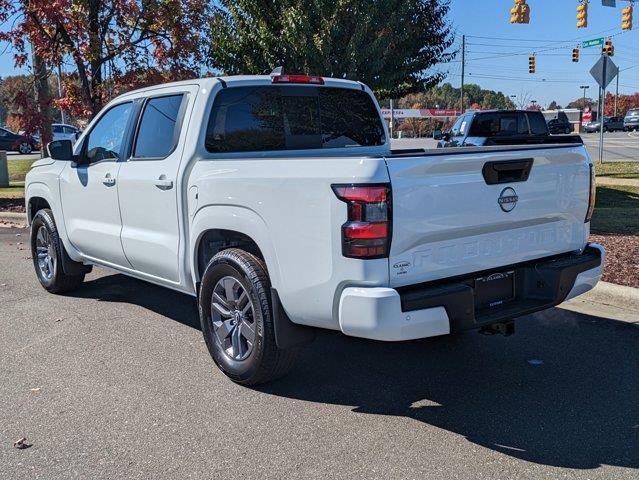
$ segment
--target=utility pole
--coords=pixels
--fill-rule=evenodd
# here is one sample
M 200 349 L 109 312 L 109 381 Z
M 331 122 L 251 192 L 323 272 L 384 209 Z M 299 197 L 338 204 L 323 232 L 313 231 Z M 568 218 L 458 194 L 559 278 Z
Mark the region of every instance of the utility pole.
M 466 46 L 465 35 L 462 35 L 462 53 L 461 76 L 461 89 L 460 110 L 463 115 L 464 109 L 464 93 L 465 71 L 465 50 Z
M 618 105 L 619 87 L 619 72 L 616 77 L 616 90 L 614 106 L 614 116 L 617 116 Z

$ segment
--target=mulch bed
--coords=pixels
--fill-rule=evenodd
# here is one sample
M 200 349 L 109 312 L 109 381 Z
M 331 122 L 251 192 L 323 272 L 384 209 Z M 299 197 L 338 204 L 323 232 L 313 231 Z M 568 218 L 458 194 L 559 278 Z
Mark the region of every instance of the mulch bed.
M 25 206 L 25 202 L 24 198 L 0 198 L 0 211 L 4 211 L 22 213 L 26 213 Z
M 602 279 L 607 282 L 639 288 L 639 235 L 591 235 L 590 240 L 594 242 L 602 244 L 606 250 L 606 261 L 603 278 Z

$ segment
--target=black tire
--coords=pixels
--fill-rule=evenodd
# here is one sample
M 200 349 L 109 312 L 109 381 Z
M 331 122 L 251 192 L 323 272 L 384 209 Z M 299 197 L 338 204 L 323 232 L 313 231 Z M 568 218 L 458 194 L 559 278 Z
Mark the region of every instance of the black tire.
M 566 134 L 570 134 L 571 132 L 571 131 L 568 127 L 565 131 Z
M 234 382 L 244 385 L 255 385 L 265 383 L 284 376 L 292 367 L 299 352 L 298 348 L 284 350 L 277 347 L 274 332 L 272 301 L 270 293 L 270 282 L 264 262 L 257 257 L 241 249 L 232 248 L 219 252 L 209 262 L 202 278 L 198 302 L 200 319 L 205 342 L 213 359 L 222 372 Z M 214 316 L 213 309 L 214 288 L 229 277 L 235 281 L 238 289 L 242 289 L 242 294 L 246 293 L 252 305 L 252 314 L 245 319 L 239 320 L 231 315 L 227 317 Z M 233 358 L 228 350 L 234 351 L 232 345 L 226 348 L 216 333 L 220 331 L 220 321 L 226 318 L 237 323 L 247 322 L 253 326 L 254 341 L 250 347 L 245 342 L 245 347 L 249 350 L 246 358 L 240 359 Z M 239 299 L 234 307 L 234 312 L 239 312 Z M 227 339 L 233 337 L 229 332 Z M 214 320 L 218 326 L 214 328 Z
M 69 292 L 76 289 L 83 283 L 85 275 L 84 273 L 76 275 L 67 275 L 64 271 L 62 264 L 62 259 L 66 252 L 58 234 L 57 228 L 52 213 L 50 209 L 41 209 L 34 216 L 31 227 L 31 245 L 32 257 L 37 277 L 43 287 L 51 293 L 59 294 Z M 52 260 L 50 263 L 43 260 L 45 264 L 51 265 L 51 268 L 46 268 L 46 272 L 40 265 L 40 261 L 38 249 L 38 236 L 41 229 L 46 230 L 50 247 L 48 250 L 48 258 Z

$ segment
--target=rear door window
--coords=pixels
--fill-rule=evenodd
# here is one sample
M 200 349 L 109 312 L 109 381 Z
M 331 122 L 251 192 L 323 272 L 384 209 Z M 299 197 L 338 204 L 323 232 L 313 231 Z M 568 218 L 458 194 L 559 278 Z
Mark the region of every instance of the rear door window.
M 266 86 L 236 87 L 223 89 L 216 96 L 209 119 L 205 143 L 209 152 L 239 152 L 337 148 L 381 145 L 385 142 L 383 125 L 372 98 L 365 91 L 339 88 L 288 85 L 284 86 Z
M 530 126 L 530 132 L 534 135 L 543 135 L 548 133 L 548 129 L 543 114 L 539 113 L 528 113 L 527 115 Z
M 183 94 L 149 98 L 144 107 L 138 130 L 134 152 L 134 158 L 166 158 L 176 146 L 180 130 L 179 119 L 180 108 L 183 100 Z

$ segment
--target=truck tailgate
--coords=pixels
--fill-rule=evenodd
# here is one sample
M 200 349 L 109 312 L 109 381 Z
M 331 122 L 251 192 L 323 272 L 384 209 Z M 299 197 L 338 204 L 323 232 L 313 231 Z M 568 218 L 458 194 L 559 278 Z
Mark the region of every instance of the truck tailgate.
M 453 151 L 412 156 L 389 156 L 386 161 L 392 186 L 392 241 L 389 262 L 391 286 L 397 287 L 489 270 L 530 260 L 583 249 L 589 233 L 589 224 L 584 223 L 589 201 L 590 177 L 590 160 L 583 145 L 555 146 L 514 148 L 457 149 Z

